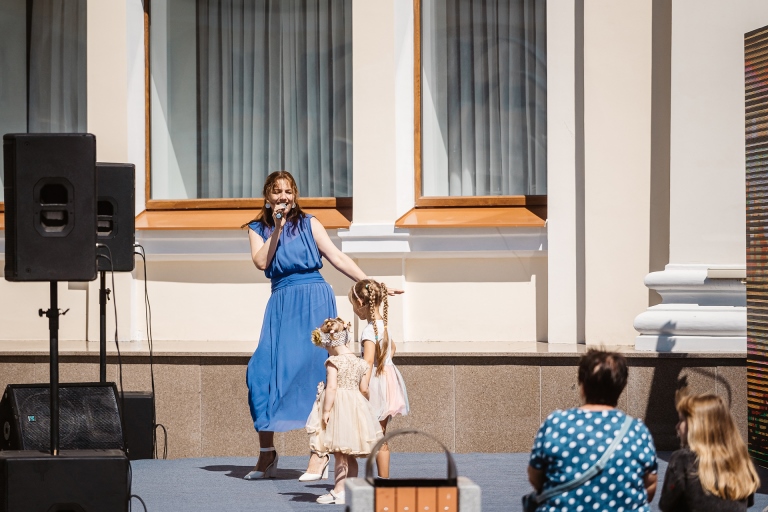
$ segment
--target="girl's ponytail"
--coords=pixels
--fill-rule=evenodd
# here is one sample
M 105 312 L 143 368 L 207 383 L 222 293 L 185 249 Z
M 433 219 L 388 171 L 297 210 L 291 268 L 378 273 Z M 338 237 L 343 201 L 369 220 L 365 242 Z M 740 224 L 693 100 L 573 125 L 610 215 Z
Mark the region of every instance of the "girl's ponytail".
M 388 355 L 390 342 L 388 334 L 388 291 L 386 285 L 383 283 L 379 283 L 379 298 L 380 303 L 383 303 L 383 316 L 384 330 L 380 342 L 376 344 L 376 351 L 377 361 L 376 376 L 380 375 L 384 370 L 385 362 Z
M 377 363 L 375 370 L 375 375 L 379 375 L 383 372 L 388 353 L 390 340 L 388 334 L 388 301 L 387 297 L 388 293 L 386 285 L 371 279 L 365 279 L 355 283 L 348 294 L 349 299 L 356 305 L 358 300 L 363 306 L 367 306 L 368 310 L 368 316 L 371 320 L 375 336 L 375 355 Z M 377 310 L 383 304 L 383 315 L 384 331 L 380 333 L 375 319 Z

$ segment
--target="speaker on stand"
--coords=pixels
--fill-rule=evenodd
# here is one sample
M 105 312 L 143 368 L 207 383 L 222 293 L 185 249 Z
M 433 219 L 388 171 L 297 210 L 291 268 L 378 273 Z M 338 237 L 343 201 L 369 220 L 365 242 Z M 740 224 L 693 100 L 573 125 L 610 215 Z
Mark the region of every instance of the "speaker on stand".
M 8 134 L 3 136 L 6 241 L 5 279 L 13 282 L 38 281 L 93 281 L 96 277 L 96 176 L 95 172 L 96 148 L 95 137 L 90 134 Z
M 50 385 L 32 391 L 23 408 L 17 401 L 16 411 L 37 404 L 34 413 L 19 415 L 14 428 L 11 419 L 3 423 L 3 440 L 10 442 L 14 432 L 17 446 L 24 447 L 24 432 L 48 434 L 48 453 L 42 451 L 14 450 L 0 452 L 0 512 L 22 510 L 49 512 L 55 511 L 128 510 L 128 462 L 122 450 L 93 449 L 91 416 L 75 406 L 76 418 L 87 422 L 88 427 L 75 429 L 76 435 L 87 431 L 84 442 L 88 449 L 60 450 L 60 398 L 64 400 L 66 410 L 70 409 L 67 386 L 59 396 L 58 339 L 59 316 L 63 314 L 58 307 L 58 281 L 90 281 L 96 278 L 96 146 L 93 134 L 65 134 L 6 134 L 3 138 L 6 235 L 6 259 L 4 273 L 6 280 L 15 282 L 48 281 L 50 285 L 50 308 L 37 313 L 48 318 L 50 341 Z M 48 404 L 46 421 L 37 422 L 40 415 L 45 416 L 45 393 L 39 390 L 47 391 Z M 18 398 L 24 393 L 19 389 L 10 393 Z M 122 446 L 122 428 L 119 440 Z
M 107 247 L 99 247 L 97 262 L 98 271 L 132 272 L 135 267 L 134 247 L 135 237 L 135 165 L 125 163 L 101 163 L 96 163 L 97 187 L 97 239 L 99 244 Z M 106 256 L 111 258 L 111 262 L 105 258 L 100 256 Z
M 97 264 L 100 280 L 99 304 L 100 310 L 100 382 L 106 382 L 106 306 L 110 290 L 106 288 L 106 271 L 132 272 L 135 266 L 134 252 L 135 232 L 135 166 L 131 164 L 107 163 L 96 163 L 96 173 L 98 180 L 97 215 L 97 237 L 98 241 Z
M 97 263 L 100 279 L 99 305 L 100 309 L 100 382 L 106 383 L 106 307 L 110 292 L 106 285 L 106 272 L 132 272 L 135 267 L 135 165 L 126 163 L 106 163 L 96 162 L 96 171 L 98 182 L 97 207 Z M 123 392 L 120 401 L 120 405 L 124 429 L 125 449 L 129 460 L 146 459 L 153 459 L 154 419 L 154 402 L 152 394 L 148 392 Z

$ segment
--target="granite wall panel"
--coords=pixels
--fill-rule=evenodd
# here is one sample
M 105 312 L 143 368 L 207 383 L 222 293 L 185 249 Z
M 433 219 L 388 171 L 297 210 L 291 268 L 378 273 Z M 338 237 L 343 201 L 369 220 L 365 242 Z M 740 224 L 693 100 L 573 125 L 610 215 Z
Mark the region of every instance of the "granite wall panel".
M 528 452 L 540 423 L 552 410 L 579 406 L 576 356 L 551 357 L 531 354 L 495 357 L 429 355 L 425 356 L 404 355 L 397 363 L 407 385 L 411 409 L 409 416 L 392 418 L 388 429 L 415 428 L 434 435 L 450 449 L 457 452 Z M 154 357 L 154 366 L 157 418 L 168 430 L 168 457 L 247 456 L 257 458 L 259 445 L 248 409 L 244 375 L 248 358 L 186 355 Z M 746 437 L 747 419 L 746 382 L 746 360 L 742 358 L 635 356 L 629 358 L 629 382 L 619 401 L 619 407 L 648 423 L 659 450 L 673 450 L 679 445 L 674 432 L 678 417 L 674 408 L 675 391 L 684 385 L 693 393 L 717 393 L 728 402 L 741 433 Z M 0 355 L 0 384 L 48 382 L 48 356 L 36 355 Z M 61 357 L 60 382 L 98 381 L 98 354 Z M 149 358 L 141 355 L 123 354 L 122 385 L 129 391 L 151 391 Z M 309 453 L 307 434 L 300 430 L 275 435 L 278 452 L 285 455 L 304 455 Z M 440 451 L 438 445 L 418 436 L 406 436 L 393 441 L 392 451 Z M 107 380 L 119 382 L 117 357 L 109 355 L 107 371 Z M 162 432 L 158 431 L 158 441 L 162 443 Z

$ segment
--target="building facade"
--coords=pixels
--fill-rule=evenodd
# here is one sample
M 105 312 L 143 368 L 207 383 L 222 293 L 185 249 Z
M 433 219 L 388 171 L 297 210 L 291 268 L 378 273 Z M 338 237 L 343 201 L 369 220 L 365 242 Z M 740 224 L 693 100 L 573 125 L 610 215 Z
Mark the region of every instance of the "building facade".
M 414 389 L 439 382 L 455 391 L 480 368 L 488 370 L 483 383 L 525 366 L 532 382 L 561 365 L 553 382 L 576 381 L 570 354 L 586 344 L 636 348 L 639 368 L 657 368 L 666 352 L 699 353 L 699 366 L 726 369 L 699 382 L 702 389 L 728 389 L 746 409 L 746 377 L 744 33 L 768 24 L 768 3 L 746 0 L 727 10 L 716 0 L 549 0 L 488 3 L 475 13 L 459 2 L 419 0 L 348 0 L 310 13 L 238 3 L 154 0 L 149 13 L 140 0 L 80 0 L 85 85 L 78 127 L 96 135 L 98 161 L 136 164 L 136 239 L 146 251 L 146 288 L 151 301 L 153 348 L 168 357 L 166 369 L 182 372 L 167 382 L 191 380 L 199 388 L 184 390 L 203 420 L 180 441 L 175 455 L 226 453 L 205 446 L 206 402 L 199 397 L 206 378 L 238 383 L 248 355 L 255 347 L 271 285 L 251 262 L 244 224 L 256 215 L 263 173 L 238 175 L 240 169 L 293 170 L 310 191 L 302 204 L 325 224 L 334 242 L 370 276 L 406 291 L 391 301 L 389 332 L 412 356 Z M 49 328 L 36 311 L 47 304 L 47 283 L 0 283 L 0 347 L 11 366 L 15 354 L 36 368 L 35 379 L 45 380 L 41 363 Z M 75 379 L 99 338 L 97 282 L 60 284 L 62 350 L 71 354 Z M 118 339 L 143 362 L 148 336 L 144 266 L 139 258 L 135 272 L 115 274 Z M 313 122 L 287 110 L 292 104 L 329 117 L 330 133 L 318 136 L 330 153 L 272 154 Z M 536 383 L 539 399 L 519 411 L 531 436 L 546 410 L 579 401 L 571 387 L 564 402 L 547 402 L 548 390 Z M 231 126 L 247 108 L 256 117 L 279 111 L 283 125 L 262 124 L 265 150 L 249 153 L 258 135 Z M 327 23 L 332 57 L 292 61 L 285 47 L 321 41 Z M 298 61 L 308 75 L 330 73 L 338 82 L 313 104 L 313 89 L 288 73 Z M 336 290 L 340 317 L 353 318 L 346 296 L 352 282 L 327 264 L 321 272 Z M 5 131 L 23 131 L 24 109 L 2 119 L 19 100 L 9 90 L 0 90 L 0 122 Z M 525 449 L 529 443 L 463 445 L 461 426 L 444 431 L 450 446 L 460 450 Z M 646 381 L 625 399 L 631 412 L 647 417 L 655 381 Z M 8 29 L 24 27 L 26 0 L 0 6 L 0 23 Z M 499 44 L 492 60 L 489 41 L 513 41 L 526 50 L 497 69 L 491 65 L 513 47 Z M 257 24 L 263 16 L 287 16 L 295 26 L 278 35 Z M 462 399 L 470 408 L 472 393 L 443 399 L 460 425 Z M 496 124 L 529 134 L 521 139 L 494 132 L 494 111 L 511 117 Z M 432 412 L 414 424 L 442 429 L 439 413 Z M 252 55 L 237 48 L 285 50 L 276 57 Z M 546 352 L 564 357 L 526 363 L 518 358 Z M 466 25 L 477 32 L 463 39 L 451 30 Z M 459 93 L 467 74 L 474 76 L 472 93 Z M 29 367 L 14 366 L 7 379 L 22 378 Z M 462 378 L 460 353 L 468 353 L 469 373 Z M 484 356 L 500 356 L 494 375 Z M 473 111 L 474 132 L 466 133 L 467 111 Z M 459 69 L 466 52 L 475 52 L 468 68 Z M 509 83 L 493 82 L 504 75 L 523 75 Z M 664 412 L 659 432 L 675 422 Z M 232 436 L 253 443 L 245 428 Z M 294 93 L 306 99 L 293 104 L 284 98 Z M 276 143 L 267 132 L 275 129 L 284 135 Z M 431 378 L 418 377 L 422 362 Z M 176 406 L 167 403 L 165 413 L 172 417 Z M 426 406 L 434 397 L 416 394 Z M 109 314 L 109 340 L 116 320 Z M 6 245 L 0 229 L 0 259 Z M 20 53 L 12 64 L 23 70 Z

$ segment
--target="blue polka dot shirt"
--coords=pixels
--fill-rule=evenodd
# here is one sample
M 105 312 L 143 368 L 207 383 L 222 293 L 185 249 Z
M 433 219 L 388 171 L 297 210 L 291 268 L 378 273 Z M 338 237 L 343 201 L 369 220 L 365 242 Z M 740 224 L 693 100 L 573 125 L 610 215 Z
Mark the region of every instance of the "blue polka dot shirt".
M 538 512 L 595 512 L 650 511 L 643 479 L 646 473 L 657 473 L 656 453 L 651 434 L 642 421 L 634 419 L 627 433 L 614 452 L 602 472 L 578 487 L 555 496 L 539 506 Z M 597 462 L 622 427 L 626 414 L 617 409 L 595 412 L 576 408 L 564 411 L 558 410 L 549 415 L 536 434 L 529 465 L 545 472 L 544 490 L 575 479 Z

